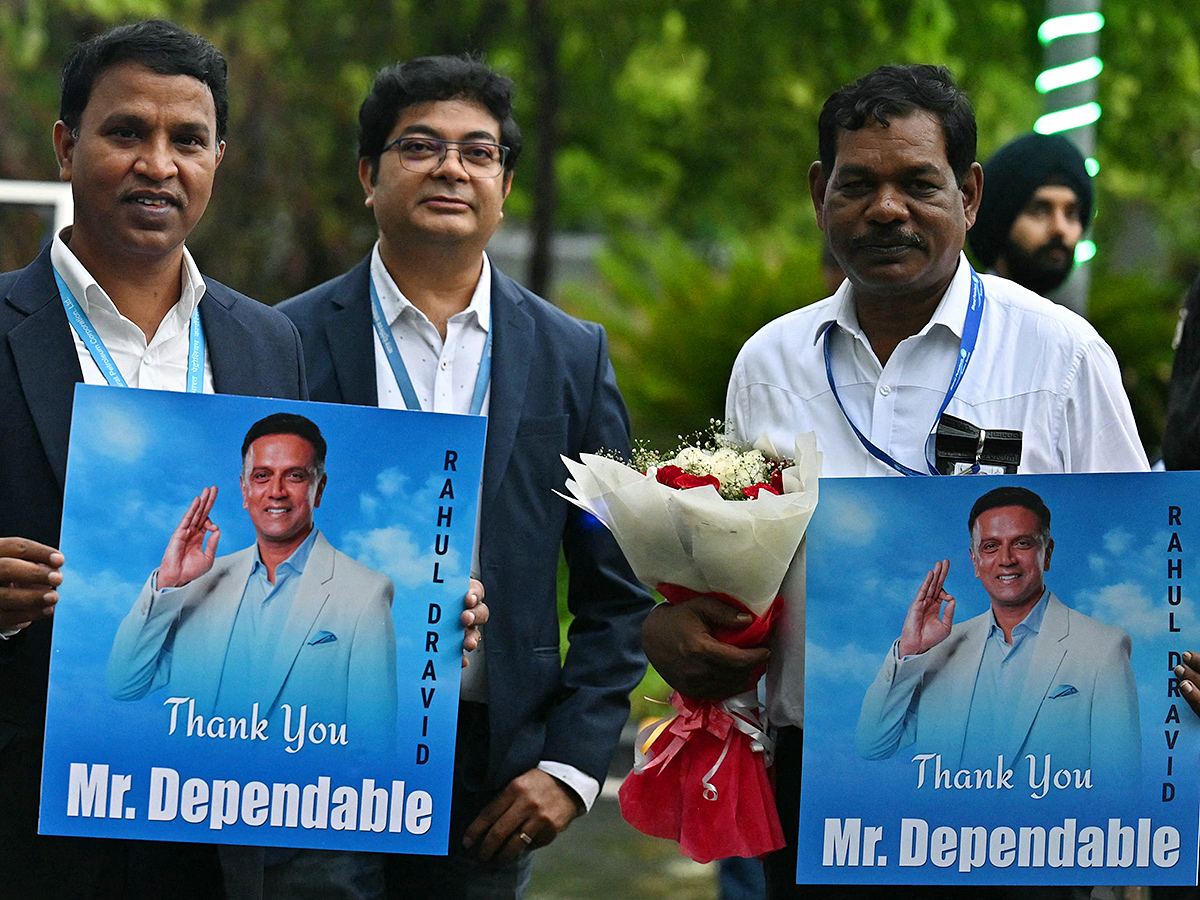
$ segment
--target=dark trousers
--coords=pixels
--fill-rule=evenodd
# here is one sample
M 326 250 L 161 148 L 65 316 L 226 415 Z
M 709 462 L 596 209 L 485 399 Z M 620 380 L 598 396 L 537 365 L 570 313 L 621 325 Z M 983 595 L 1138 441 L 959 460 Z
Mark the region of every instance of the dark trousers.
M 8 900 L 172 900 L 219 900 L 226 897 L 216 845 L 206 845 L 37 835 L 37 824 L 43 736 L 40 730 L 0 723 L 0 896 Z

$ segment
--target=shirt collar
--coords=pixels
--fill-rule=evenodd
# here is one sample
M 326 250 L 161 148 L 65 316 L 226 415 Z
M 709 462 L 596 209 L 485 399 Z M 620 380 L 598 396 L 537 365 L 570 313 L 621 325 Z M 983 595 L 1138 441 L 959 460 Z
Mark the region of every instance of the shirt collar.
M 54 236 L 51 247 L 51 260 L 52 264 L 86 315 L 90 317 L 98 310 L 108 311 L 115 315 L 121 315 L 110 297 L 67 246 L 70 230 L 69 226 Z M 206 291 L 206 285 L 188 249 L 184 245 L 182 257 L 180 298 L 175 307 L 185 322 L 189 319 Z
M 1014 645 L 1018 634 L 1018 630 L 1034 635 L 1039 634 L 1048 604 L 1049 590 L 1044 587 L 1042 595 L 1034 606 L 1023 620 L 1013 627 Z M 1003 633 L 995 619 L 994 612 L 991 612 L 991 627 L 989 631 L 989 637 L 997 632 Z
M 425 317 L 403 294 L 395 283 L 383 262 L 377 240 L 372 253 L 370 274 L 374 282 L 384 317 L 389 326 L 393 325 L 405 310 L 411 310 L 415 314 Z M 481 273 L 467 308 L 450 319 L 461 317 L 473 317 L 484 332 L 490 329 L 490 309 L 492 274 L 490 259 L 484 251 Z
M 306 566 L 320 529 L 314 526 L 308 535 L 290 556 L 276 566 L 276 583 L 280 581 L 279 574 L 280 570 L 285 568 L 294 574 L 302 574 Z M 256 545 L 254 563 L 251 572 L 251 576 L 262 571 L 265 577 L 265 565 L 261 559 L 261 555 Z
M 970 265 L 964 253 L 960 252 L 958 266 L 951 282 L 929 321 L 919 334 L 923 335 L 939 324 L 949 329 L 961 340 L 971 289 Z M 861 335 L 861 330 L 857 317 L 852 286 L 847 278 L 832 296 L 834 302 L 830 304 L 828 314 L 816 322 L 816 330 L 812 337 L 814 345 L 820 338 L 828 325 L 834 323 L 852 335 Z

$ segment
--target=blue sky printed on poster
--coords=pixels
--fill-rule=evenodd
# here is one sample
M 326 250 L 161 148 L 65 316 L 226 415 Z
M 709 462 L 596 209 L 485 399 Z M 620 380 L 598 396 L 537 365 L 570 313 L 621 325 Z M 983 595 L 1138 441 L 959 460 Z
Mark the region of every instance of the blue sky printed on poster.
M 78 385 L 67 473 L 61 547 L 67 560 L 53 635 L 40 829 L 43 833 L 442 854 L 447 846 L 462 634 L 458 619 L 470 572 L 486 422 L 485 418 L 217 395 L 200 395 Z M 284 627 L 263 689 L 276 698 L 252 707 L 258 685 L 221 680 L 233 611 L 223 629 L 194 629 L 186 647 L 182 623 L 171 651 L 170 682 L 133 701 L 115 699 L 105 682 L 117 629 L 133 609 L 191 499 L 211 484 L 219 490 L 210 518 L 221 530 L 214 572 L 256 539 L 239 487 L 241 441 L 252 423 L 275 412 L 296 412 L 316 422 L 327 442 L 326 487 L 313 519 L 323 538 L 366 569 L 333 554 L 333 586 L 312 630 L 298 632 L 294 665 Z M 379 673 L 391 671 L 385 588 L 393 584 L 394 685 Z M 370 602 L 375 612 L 329 618 Z M 307 590 L 301 580 L 292 608 Z M 315 544 L 306 573 L 321 553 Z M 233 591 L 236 608 L 245 578 Z M 347 569 L 361 580 L 339 580 Z M 219 697 L 202 694 L 219 683 Z
M 805 715 L 798 876 L 799 883 L 962 884 L 1196 884 L 1200 722 L 1174 690 L 1172 654 L 1200 647 L 1196 605 L 1196 547 L 1200 545 L 1200 472 L 967 478 L 822 479 L 819 506 L 808 530 Z M 1068 607 L 1129 633 L 1139 722 L 1140 764 L 1123 793 L 1097 773 L 1121 752 L 1120 734 L 1096 734 L 1091 765 L 1072 758 L 1086 741 L 1090 723 L 1037 712 L 1052 734 L 1039 753 L 968 769 L 922 745 L 936 720 L 916 706 L 916 741 L 881 759 L 864 759 L 856 745 L 856 731 L 865 696 L 882 667 L 926 572 L 942 557 L 951 562 L 945 590 L 956 598 L 955 629 L 990 608 L 969 556 L 968 514 L 976 499 L 1001 484 L 1017 484 L 1039 493 L 1051 511 L 1055 545 L 1044 585 Z M 1041 703 L 1066 703 L 1087 686 L 1076 676 L 1054 680 Z M 1096 642 L 1096 684 L 1105 683 L 1122 664 Z M 1092 727 L 1112 706 L 1097 702 L 1091 710 Z M 927 675 L 922 688 L 933 697 L 935 680 Z

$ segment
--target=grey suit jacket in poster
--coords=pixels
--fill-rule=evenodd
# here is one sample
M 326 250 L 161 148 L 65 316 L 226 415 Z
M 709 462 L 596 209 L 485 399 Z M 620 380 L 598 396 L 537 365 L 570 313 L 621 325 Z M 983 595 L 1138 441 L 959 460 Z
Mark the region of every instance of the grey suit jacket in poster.
M 568 476 L 559 457 L 605 449 L 623 451 L 629 447 L 628 419 L 608 357 L 606 337 L 601 326 L 573 319 L 492 267 L 492 371 L 480 514 L 480 563 L 491 616 L 486 629 L 490 740 L 487 786 L 496 790 L 543 759 L 565 763 L 603 782 L 621 729 L 628 716 L 628 695 L 645 670 L 639 626 L 652 604 L 605 527 L 554 495 Z M 370 255 L 349 272 L 279 306 L 300 328 L 312 399 L 374 406 L 378 403 L 369 292 Z M 566 660 L 560 663 L 556 578 L 561 547 L 570 570 L 568 604 L 574 617 Z
M 72 333 L 55 282 L 47 245 L 29 267 L 0 275 L 0 535 L 16 535 L 56 547 L 59 543 L 68 440 L 75 383 L 83 381 Z M 4 870 L 5 896 L 48 898 L 90 895 L 107 876 L 101 854 L 109 854 L 125 842 L 77 839 L 68 845 L 35 835 L 40 778 L 40 745 L 45 713 L 52 620 L 41 620 L 0 644 L 0 785 L 0 867 Z M 199 308 L 217 392 L 306 400 L 304 367 L 297 330 L 277 312 L 208 278 Z
M 293 732 L 302 706 L 307 706 L 307 722 L 347 724 L 347 745 L 394 746 L 397 705 L 395 632 L 392 614 L 393 585 L 391 580 L 333 548 L 323 534 L 318 533 L 280 635 L 262 642 L 261 650 L 271 656 L 267 680 L 243 692 L 248 703 L 259 703 L 259 717 L 278 722 L 285 703 L 290 709 Z M 192 698 L 201 716 L 247 717 L 252 708 L 216 709 L 227 657 L 227 650 L 242 596 L 258 554 L 255 545 L 216 560 L 208 572 L 184 586 L 165 592 L 154 591 L 150 577 L 118 630 L 109 659 L 107 689 L 118 700 L 137 700 L 168 685 L 172 696 Z
M 1022 778 L 1028 767 L 1026 755 L 1034 754 L 1040 775 L 1045 755 L 1050 754 L 1052 769 L 1091 769 L 1096 787 L 1124 787 L 1140 778 L 1140 732 L 1137 691 L 1130 661 L 1131 640 L 1127 633 L 1067 607 L 1051 592 L 1020 696 L 1005 698 L 1012 710 L 1011 729 L 995 755 L 1003 755 L 1005 766 L 1022 765 Z M 863 700 L 856 741 L 859 754 L 868 759 L 888 758 L 899 750 L 941 754 L 944 768 L 959 769 L 976 678 L 993 617 L 990 610 L 952 628 L 949 637 L 923 654 L 898 661 L 891 650 Z

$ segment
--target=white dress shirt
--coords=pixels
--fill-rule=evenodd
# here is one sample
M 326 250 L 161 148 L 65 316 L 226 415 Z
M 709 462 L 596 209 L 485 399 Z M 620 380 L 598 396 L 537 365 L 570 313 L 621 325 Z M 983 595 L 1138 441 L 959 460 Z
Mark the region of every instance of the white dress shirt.
M 188 250 L 184 247 L 180 298 L 161 321 L 153 337 L 148 341 L 139 326 L 121 314 L 107 294 L 69 249 L 63 239 L 64 232 L 54 237 L 51 248 L 51 262 L 100 337 L 128 386 L 152 389 L 186 391 L 191 317 L 205 292 L 206 286 Z M 96 364 L 82 338 L 71 329 L 85 384 L 108 384 L 104 374 Z M 206 345 L 204 364 L 203 393 L 214 393 L 211 363 Z
M 385 267 L 377 243 L 372 253 L 371 273 L 382 311 L 423 410 L 468 415 L 491 322 L 491 263 L 484 253 L 481 274 L 467 308 L 448 319 L 445 341 L 425 314 L 404 297 Z M 380 407 L 404 409 L 405 403 L 378 334 L 373 330 L 377 392 Z M 589 810 L 600 790 L 599 782 L 572 766 L 553 761 L 541 761 L 537 767 L 571 787 Z M 471 663 L 462 673 L 460 699 L 475 702 L 487 702 L 487 682 L 483 643 L 467 656 Z M 478 526 L 472 556 L 472 574 L 477 578 L 480 571 Z M 481 413 L 486 416 L 492 395 L 489 384 Z
M 785 453 L 796 434 L 814 430 L 823 458 L 823 476 L 894 476 L 900 474 L 868 453 L 845 419 L 848 414 L 867 439 L 905 466 L 927 472 L 925 447 L 958 357 L 970 290 L 970 269 L 963 254 L 957 272 L 927 326 L 898 345 L 882 366 L 859 325 L 849 280 L 831 297 L 785 315 L 765 326 L 745 344 L 734 366 L 727 395 L 726 426 L 737 440 L 752 442 L 765 433 Z M 1024 435 L 1020 473 L 1148 471 L 1115 356 L 1091 325 L 1076 314 L 1001 277 L 981 275 L 986 297 L 975 354 L 946 412 L 986 429 L 1017 429 Z M 789 601 L 787 628 L 780 629 L 768 674 L 768 710 L 773 724 L 802 726 L 804 635 L 804 544 L 781 590 Z M 822 333 L 830 322 L 832 373 L 847 414 L 840 409 L 827 380 Z

